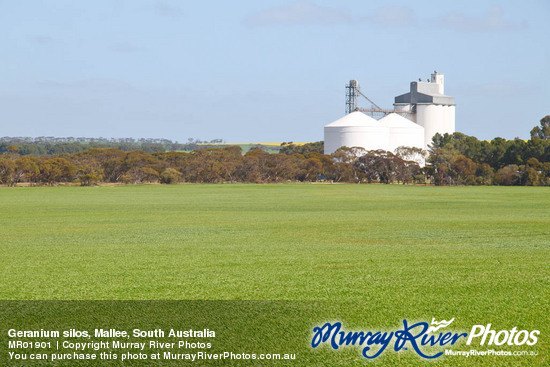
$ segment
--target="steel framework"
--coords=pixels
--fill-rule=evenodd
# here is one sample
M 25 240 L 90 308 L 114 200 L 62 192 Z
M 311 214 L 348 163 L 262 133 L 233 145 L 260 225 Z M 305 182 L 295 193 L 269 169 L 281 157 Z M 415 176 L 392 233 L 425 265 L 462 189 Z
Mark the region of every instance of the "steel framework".
M 412 119 L 412 115 L 414 114 L 414 111 L 399 111 L 392 109 L 383 109 L 373 101 L 360 91 L 359 84 L 357 80 L 350 80 L 349 84 L 346 85 L 346 113 L 348 114 L 355 111 L 359 111 L 364 112 L 368 114 L 373 117 L 381 117 L 387 115 L 391 113 L 397 113 L 407 118 Z M 359 96 L 361 96 L 371 103 L 371 108 L 362 108 L 358 106 L 358 102 Z

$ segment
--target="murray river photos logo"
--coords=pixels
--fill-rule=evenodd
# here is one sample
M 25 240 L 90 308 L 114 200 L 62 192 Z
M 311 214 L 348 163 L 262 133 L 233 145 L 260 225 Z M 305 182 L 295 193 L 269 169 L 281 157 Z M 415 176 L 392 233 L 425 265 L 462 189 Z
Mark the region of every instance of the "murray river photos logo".
M 539 330 L 527 331 L 514 327 L 510 330 L 493 330 L 491 324 L 483 325 L 474 325 L 469 333 L 463 332 L 446 332 L 441 330 L 450 325 L 455 319 L 437 321 L 433 318 L 431 324 L 424 322 L 410 323 L 404 318 L 403 323 L 403 328 L 392 331 L 345 331 L 340 322 L 328 323 L 314 327 L 311 343 L 313 349 L 325 344 L 336 350 L 349 346 L 361 347 L 361 355 L 368 359 L 373 359 L 378 357 L 392 346 L 395 352 L 411 349 L 423 358 L 430 359 L 438 358 L 444 354 L 440 347 L 453 345 L 460 341 L 465 341 L 466 345 L 477 344 L 490 346 L 494 345 L 499 346 L 506 345 L 510 346 L 535 345 L 538 340 Z M 429 350 L 434 347 L 439 347 L 437 352 Z

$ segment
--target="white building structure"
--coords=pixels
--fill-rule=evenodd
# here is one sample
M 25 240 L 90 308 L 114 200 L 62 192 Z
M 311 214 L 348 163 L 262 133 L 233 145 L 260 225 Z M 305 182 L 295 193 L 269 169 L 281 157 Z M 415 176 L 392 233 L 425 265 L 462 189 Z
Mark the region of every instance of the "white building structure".
M 443 134 L 447 133 L 451 134 L 455 132 L 455 101 L 453 97 L 444 95 L 444 75 L 435 71 L 428 82 L 411 82 L 410 87 L 410 92 L 399 96 L 395 97 L 394 109 L 397 111 L 409 112 L 410 119 L 424 128 L 424 149 L 428 148 L 432 141 L 433 136 L 437 133 Z
M 442 134 L 455 132 L 455 102 L 453 97 L 444 95 L 444 75 L 434 72 L 428 82 L 411 82 L 409 93 L 395 97 L 394 109 L 395 113 L 390 113 L 378 121 L 357 110 L 329 124 L 324 127 L 324 154 L 331 154 L 342 146 L 351 147 L 359 147 L 369 150 L 381 149 L 394 152 L 398 146 L 406 146 L 427 149 L 436 133 Z M 358 94 L 358 84 L 355 80 L 352 88 L 357 87 Z
M 389 139 L 388 145 L 383 149 L 389 151 L 394 152 L 396 148 L 402 146 L 424 148 L 425 130 L 423 127 L 404 117 L 396 113 L 391 113 L 377 121 L 389 130 L 387 131 Z
M 373 118 L 361 112 L 357 111 L 349 114 L 329 124 L 324 127 L 324 146 L 325 154 L 332 153 L 341 147 L 361 147 L 367 150 L 373 150 L 382 149 L 389 145 L 389 136 L 387 127 L 382 124 Z

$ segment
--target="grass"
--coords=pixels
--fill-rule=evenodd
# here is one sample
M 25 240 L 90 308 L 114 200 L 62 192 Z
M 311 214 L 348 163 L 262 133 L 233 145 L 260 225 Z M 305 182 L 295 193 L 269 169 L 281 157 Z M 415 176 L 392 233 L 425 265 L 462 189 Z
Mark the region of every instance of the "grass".
M 249 151 L 250 149 L 259 147 L 263 148 L 266 152 L 273 153 L 277 153 L 280 151 L 282 143 L 200 143 L 197 145 L 202 145 L 211 146 L 219 148 L 222 148 L 230 146 L 238 146 L 242 148 L 242 152 L 243 154 Z M 302 142 L 292 142 L 293 145 L 301 146 L 310 143 Z
M 404 317 L 410 320 L 455 319 L 454 328 L 469 331 L 472 325 L 492 323 L 495 329 L 540 329 L 541 338 L 535 349 L 541 353 L 536 360 L 518 356 L 526 366 L 539 361 L 548 362 L 550 294 L 550 192 L 547 188 L 511 187 L 428 187 L 369 185 L 189 185 L 165 186 L 0 188 L 0 251 L 2 255 L 0 300 L 282 300 L 327 302 L 332 307 L 327 317 L 343 320 L 355 328 L 396 328 Z M 389 351 L 385 360 L 389 363 L 396 358 L 411 358 L 411 354 Z M 480 358 L 478 362 L 490 365 L 511 363 L 505 359 Z M 477 360 L 454 357 L 453 365 Z

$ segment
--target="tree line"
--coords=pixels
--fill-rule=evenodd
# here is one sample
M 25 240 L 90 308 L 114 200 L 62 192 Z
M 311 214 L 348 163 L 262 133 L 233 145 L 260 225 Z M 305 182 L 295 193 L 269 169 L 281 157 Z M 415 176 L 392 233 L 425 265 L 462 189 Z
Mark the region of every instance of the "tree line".
M 518 139 L 508 140 L 496 138 L 490 141 L 481 141 L 474 137 L 459 133 L 442 136 L 437 134 L 433 140 L 426 170 L 433 183 L 437 185 L 517 185 L 546 186 L 550 185 L 550 114 L 540 120 L 540 126 L 534 127 L 531 131 L 531 139 L 527 140 Z
M 0 154 L 8 152 L 8 147 L 13 146 L 17 146 L 19 155 L 33 155 L 37 156 L 52 155 L 67 153 L 75 153 L 90 149 L 101 148 L 115 148 L 124 151 L 142 150 L 148 153 L 177 150 L 175 151 L 190 151 L 203 148 L 213 147 L 217 144 L 222 143 L 223 139 L 215 139 L 208 141 L 204 141 L 197 139 L 189 138 L 186 143 L 175 142 L 167 139 L 149 138 L 142 138 L 138 139 L 130 138 L 88 138 L 80 137 L 76 138 L 72 137 L 0 137 Z
M 141 150 L 127 152 L 113 148 L 96 148 L 74 153 L 68 153 L 46 156 L 20 155 L 16 147 L 12 146 L 0 156 L 0 184 L 12 186 L 24 182 L 32 184 L 53 185 L 60 183 L 79 183 L 86 186 L 101 183 L 159 183 L 169 184 L 181 182 L 202 183 L 246 182 L 255 183 L 273 183 L 291 181 L 310 182 L 315 181 L 358 182 L 368 179 L 370 183 L 379 179 L 364 174 L 365 168 L 357 163 L 358 152 L 356 148 L 343 148 L 331 155 L 325 155 L 316 150 L 303 154 L 291 152 L 294 148 L 302 150 L 301 146 L 287 147 L 286 153 L 268 153 L 261 149 L 253 149 L 242 155 L 242 148 L 235 146 L 201 149 L 190 152 L 181 152 L 175 151 L 148 153 Z M 394 178 L 403 182 L 413 182 L 414 176 L 394 166 L 390 169 L 400 173 Z M 402 162 L 403 167 L 414 167 L 415 173 L 419 172 L 418 163 L 407 163 L 391 153 L 383 152 L 391 155 L 396 162 Z M 389 182 L 383 174 L 379 180 Z M 317 150 L 323 144 L 315 143 Z
M 53 185 L 61 183 L 78 183 L 85 186 L 103 183 L 156 183 L 171 184 L 180 182 L 201 183 L 229 183 L 234 182 L 271 183 L 291 181 L 307 182 L 322 181 L 364 183 L 431 183 L 437 185 L 550 185 L 550 116 L 546 116 L 531 132 L 531 140 L 507 140 L 496 138 L 490 141 L 481 141 L 474 137 L 458 133 L 435 136 L 429 152 L 416 148 L 400 147 L 393 153 L 380 150 L 368 151 L 355 147 L 344 147 L 330 155 L 323 154 L 323 142 L 300 145 L 283 143 L 280 152 L 271 154 L 261 149 L 253 149 L 245 153 L 237 146 L 218 148 L 209 147 L 190 151 L 163 151 L 126 150 L 110 147 L 93 148 L 75 152 L 65 152 L 47 155 L 23 154 L 18 146 L 13 144 L 6 146 L 0 157 L 0 184 L 12 186 L 22 183 L 37 185 Z

